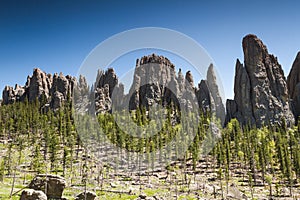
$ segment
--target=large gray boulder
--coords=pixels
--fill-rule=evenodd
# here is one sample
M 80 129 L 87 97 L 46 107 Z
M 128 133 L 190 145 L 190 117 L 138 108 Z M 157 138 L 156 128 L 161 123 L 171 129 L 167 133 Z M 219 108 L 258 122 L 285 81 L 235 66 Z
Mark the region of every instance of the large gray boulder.
M 250 34 L 243 38 L 244 66 L 238 61 L 236 65 L 236 73 L 234 87 L 235 91 L 234 101 L 236 105 L 232 102 L 229 103 L 232 108 L 238 108 L 235 111 L 227 110 L 227 123 L 232 117 L 238 119 L 241 124 L 246 125 L 253 125 L 260 127 L 263 125 L 276 124 L 280 124 L 284 119 L 288 125 L 294 124 L 294 117 L 291 110 L 291 106 L 289 100 L 288 90 L 286 80 L 281 66 L 278 62 L 277 58 L 269 53 L 266 47 L 261 40 L 257 38 L 257 36 Z
M 46 194 L 48 198 L 53 199 L 61 199 L 63 191 L 66 186 L 66 182 L 64 178 L 60 176 L 56 175 L 39 174 L 33 179 L 29 185 L 30 190 L 31 189 L 45 191 Z
M 31 189 L 26 189 L 22 191 L 21 195 L 20 200 L 47 200 L 47 197 L 45 193 L 44 192 Z

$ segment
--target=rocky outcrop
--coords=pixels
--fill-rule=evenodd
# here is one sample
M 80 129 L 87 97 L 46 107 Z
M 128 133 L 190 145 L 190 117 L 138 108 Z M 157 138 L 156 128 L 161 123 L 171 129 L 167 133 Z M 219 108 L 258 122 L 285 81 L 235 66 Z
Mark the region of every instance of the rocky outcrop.
M 112 99 L 114 100 L 114 105 L 122 105 L 124 100 L 124 87 L 123 85 L 118 83 L 118 78 L 116 74 L 115 73 L 114 69 L 110 68 L 106 71 L 98 71 L 98 75 L 97 76 L 95 85 L 97 86 L 94 91 L 95 95 L 95 107 L 96 113 L 102 113 L 110 111 L 112 108 Z M 112 98 L 112 97 L 114 92 L 114 98 Z
M 13 88 L 9 86 L 5 87 L 2 94 L 3 100 L 3 104 L 9 104 L 20 101 L 25 101 L 25 99 L 31 102 L 37 99 L 41 102 L 41 106 L 46 107 L 51 107 L 52 109 L 56 109 L 62 106 L 64 102 L 71 99 L 73 92 L 74 87 L 78 87 L 78 90 L 86 93 L 88 91 L 88 87 L 85 78 L 81 77 L 78 84 L 75 78 L 69 75 L 65 76 L 61 73 L 58 75 L 56 72 L 54 75 L 48 74 L 37 68 L 34 68 L 32 76 L 28 76 L 25 86 L 21 86 L 17 85 Z
M 32 189 L 26 189 L 22 191 L 21 195 L 20 200 L 47 200 L 47 197 L 45 193 L 41 191 L 37 191 Z
M 293 113 L 295 117 L 295 119 L 297 122 L 300 115 L 300 53 L 299 51 L 294 62 L 293 63 L 291 70 L 287 78 L 287 83 L 289 94 L 289 95 L 292 100 Z
M 26 95 L 29 101 L 33 101 L 37 98 L 39 99 L 44 98 L 48 99 L 49 98 L 52 85 L 52 76 L 49 74 L 47 74 L 39 69 L 40 68 L 35 68 L 31 77 L 29 76 L 27 77 L 27 81 L 25 87 Z
M 75 197 L 75 200 L 93 200 L 97 197 L 96 193 L 89 191 L 85 191 L 87 192 L 83 192 L 79 194 Z
M 211 112 L 216 112 L 217 117 L 223 121 L 224 115 L 224 109 L 218 88 L 212 64 L 209 68 L 206 81 L 201 81 L 198 88 L 194 87 L 194 80 L 191 71 L 186 72 L 185 77 L 180 68 L 177 74 L 175 67 L 168 58 L 153 54 L 137 59 L 132 85 L 127 95 L 124 94 L 124 86 L 119 81 L 114 69 L 109 68 L 105 71 L 99 71 L 94 85 L 90 89 L 84 77 L 80 76 L 78 82 L 71 76 L 56 73 L 52 76 L 51 74 L 47 74 L 39 69 L 34 69 L 32 76 L 28 76 L 26 84 L 24 87 L 18 85 L 14 88 L 7 86 L 3 91 L 3 104 L 8 104 L 27 99 L 30 101 L 40 100 L 42 107 L 57 109 L 64 105 L 66 101 L 74 100 L 74 108 L 83 112 L 89 111 L 99 113 L 110 112 L 113 106 L 117 108 L 133 110 L 142 107 L 147 109 L 156 104 L 164 106 L 172 105 L 176 107 L 184 105 L 190 108 L 197 103 L 204 113 Z
M 213 114 L 216 110 L 214 99 L 211 93 L 206 80 L 201 80 L 200 84 L 199 84 L 197 89 L 196 90 L 196 96 L 198 101 L 198 105 L 201 105 L 202 112 L 206 114 L 206 113 L 213 112 Z
M 225 109 L 221 99 L 213 67 L 211 64 L 207 73 L 207 81 L 202 81 L 198 86 L 198 88 L 194 87 L 194 80 L 191 71 L 186 72 L 184 77 L 180 68 L 177 74 L 174 65 L 167 58 L 153 54 L 140 58 L 137 59 L 133 79 L 133 81 L 128 94 L 124 95 L 124 86 L 118 83 L 118 79 L 113 69 L 109 69 L 105 72 L 101 71 L 98 73 L 95 91 L 95 102 L 96 113 L 101 113 L 109 111 L 114 106 L 118 106 L 122 109 L 134 110 L 143 107 L 147 109 L 156 104 L 167 106 L 172 105 L 176 107 L 183 105 L 191 106 L 189 99 L 194 95 L 197 97 L 198 105 L 204 113 L 217 111 L 217 117 L 224 121 L 225 115 Z
M 61 73 L 58 75 L 56 72 L 53 77 L 53 81 L 51 89 L 51 104 L 50 102 L 51 108 L 55 109 L 60 108 L 65 101 L 70 100 L 71 100 L 73 90 L 76 83 L 76 79 L 74 77 L 70 76 L 69 75 L 65 76 Z
M 244 66 L 237 60 L 236 69 L 234 92 L 235 92 L 234 101 L 227 101 L 227 122 L 232 118 L 236 118 L 244 125 L 249 124 L 259 126 L 271 124 L 280 124 L 284 119 L 288 125 L 294 124 L 294 118 L 291 111 L 287 86 L 283 71 L 280 64 L 278 63 L 277 58 L 270 54 L 268 52 L 267 48 L 257 36 L 253 35 L 248 35 L 243 38 Z
M 17 101 L 23 101 L 25 98 L 25 88 L 20 86 L 16 84 L 15 87 L 15 88 L 8 86 L 5 87 L 2 94 L 3 102 L 5 104 L 9 104 L 13 103 Z
M 227 100 L 226 105 L 226 111 L 227 115 L 226 118 L 226 122 L 228 122 L 233 118 L 237 118 L 240 122 L 242 124 L 251 124 L 251 125 L 255 124 L 255 120 L 254 118 L 252 109 L 253 109 L 252 105 L 251 96 L 251 89 L 250 80 L 247 72 L 246 69 L 237 58 L 235 70 L 236 71 L 234 83 L 234 93 L 235 95 L 234 100 Z
M 133 83 L 130 89 L 128 98 L 130 98 L 129 103 L 129 109 L 135 109 L 141 106 L 148 108 L 148 107 L 153 105 L 153 104 L 161 102 L 164 97 L 165 92 L 170 93 L 170 91 L 166 91 L 167 86 L 171 81 L 171 79 L 176 77 L 175 73 L 175 68 L 173 64 L 166 58 L 162 56 L 158 56 L 154 54 L 151 55 L 142 57 L 143 58 L 137 60 L 134 74 L 134 78 Z
M 52 175 L 40 174 L 33 179 L 29 185 L 29 188 L 35 190 L 47 191 L 46 192 L 46 194 L 49 199 L 61 199 L 63 191 L 66 186 L 66 182 L 64 178 L 60 176 L 56 175 Z
M 210 65 L 207 72 L 207 84 L 210 91 L 212 97 L 214 101 L 215 107 L 216 117 L 221 120 L 222 125 L 223 124 L 225 119 L 225 110 L 224 105 L 222 101 L 221 95 L 219 89 L 216 76 L 213 65 L 211 63 Z

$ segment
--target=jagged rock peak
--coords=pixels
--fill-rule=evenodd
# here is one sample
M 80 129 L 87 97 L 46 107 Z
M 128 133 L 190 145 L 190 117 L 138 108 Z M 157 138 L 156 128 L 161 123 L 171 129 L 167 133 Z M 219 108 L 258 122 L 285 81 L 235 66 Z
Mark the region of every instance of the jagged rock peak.
M 244 37 L 242 43 L 244 54 L 244 67 L 237 59 L 234 88 L 235 96 L 233 101 L 228 102 L 233 110 L 228 110 L 227 116 L 233 116 L 239 120 L 243 125 L 248 124 L 255 125 L 260 128 L 262 125 L 275 124 L 281 123 L 283 118 L 289 126 L 294 123 L 294 118 L 292 114 L 288 96 L 288 91 L 286 82 L 283 71 L 276 57 L 268 53 L 267 47 L 263 43 L 257 36 L 251 34 Z
M 109 87 L 109 96 L 111 97 L 113 90 L 118 83 L 118 78 L 113 68 L 109 68 L 105 71 L 101 70 L 98 71 L 98 74 L 96 80 L 96 88 L 104 88 L 104 87 L 107 83 Z
M 59 74 L 55 73 L 53 76 L 44 72 L 38 68 L 34 68 L 32 76 L 28 76 L 25 86 L 16 85 L 14 89 L 8 86 L 4 88 L 3 93 L 3 104 L 13 103 L 17 101 L 24 101 L 26 98 L 30 101 L 35 101 L 36 99 L 40 100 L 43 106 L 50 107 L 54 109 L 59 108 L 63 103 L 65 101 L 72 97 L 73 89 L 76 84 L 76 78 L 69 75 L 65 76 L 61 73 Z M 84 82 L 83 79 L 80 81 Z
M 300 51 L 299 51 L 294 61 L 290 72 L 287 78 L 288 89 L 289 91 L 290 98 L 294 98 L 295 87 L 300 81 Z
M 222 98 L 219 89 L 220 89 L 217 82 L 217 78 L 215 72 L 213 64 L 210 64 L 207 71 L 207 75 L 206 80 L 207 78 L 207 84 L 210 91 L 212 97 L 214 101 L 216 109 L 216 117 L 221 120 L 222 125 L 223 124 L 225 119 L 225 108 L 223 104 Z
M 153 54 L 147 56 L 143 56 L 141 59 L 137 59 L 136 64 L 137 67 L 144 64 L 150 63 L 154 63 L 163 64 L 167 66 L 169 66 L 173 68 L 175 67 L 174 64 L 172 64 L 170 60 L 167 58 L 163 56 L 159 56 L 153 53 Z
M 298 52 L 289 74 L 287 78 L 287 82 L 289 94 L 289 96 L 292 102 L 293 108 L 293 113 L 296 121 L 297 123 L 300 115 L 300 52 Z
M 191 86 L 194 86 L 194 81 L 193 76 L 191 72 L 192 71 L 187 71 L 186 74 L 185 78 L 188 83 L 190 83 Z
M 256 35 L 252 34 L 250 34 L 246 35 L 243 39 L 242 44 L 244 52 L 245 53 L 246 53 L 245 50 L 250 48 L 254 48 L 254 47 L 262 50 L 263 51 L 267 51 L 267 47 L 266 46 L 262 41 L 263 40 L 259 39 Z

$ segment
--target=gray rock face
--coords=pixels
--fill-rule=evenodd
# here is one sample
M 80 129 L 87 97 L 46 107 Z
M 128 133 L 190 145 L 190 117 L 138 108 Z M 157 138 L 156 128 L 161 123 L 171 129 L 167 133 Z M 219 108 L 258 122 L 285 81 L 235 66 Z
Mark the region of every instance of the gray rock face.
M 225 119 L 225 110 L 220 93 L 214 69 L 213 65 L 211 64 L 208 69 L 207 74 L 207 84 L 214 101 L 215 105 L 216 117 L 221 120 L 222 125 L 223 124 Z
M 251 97 L 250 95 L 251 93 L 251 89 L 250 80 L 247 72 L 245 67 L 241 64 L 239 60 L 237 58 L 236 65 L 236 71 L 235 78 L 234 91 L 235 95 L 234 100 L 228 100 L 226 103 L 226 108 L 227 112 L 226 123 L 228 123 L 232 118 L 236 118 L 239 120 L 241 124 L 251 124 L 251 125 L 255 124 L 255 120 L 254 118 L 252 109 L 253 109 L 252 105 L 252 101 L 250 101 Z
M 29 185 L 29 188 L 35 190 L 47 191 L 46 192 L 46 194 L 48 198 L 53 199 L 60 199 L 62 196 L 63 191 L 66 186 L 66 182 L 64 178 L 60 176 L 54 175 L 49 175 L 42 174 L 38 175 L 33 179 Z M 45 187 L 46 185 L 46 189 Z
M 41 95 L 45 95 L 46 100 L 47 99 L 49 98 L 52 85 L 52 78 L 50 74 L 47 74 L 39 69 L 40 68 L 35 68 L 31 77 L 28 76 L 26 86 L 25 85 L 26 90 L 26 94 L 28 98 L 29 101 L 33 101 L 37 98 L 39 99 L 43 96 Z
M 249 124 L 261 127 L 264 123 L 265 125 L 272 124 L 280 124 L 283 118 L 289 126 L 294 123 L 294 118 L 291 111 L 289 101 L 288 91 L 286 82 L 283 71 L 280 64 L 278 62 L 276 57 L 268 53 L 266 46 L 254 35 L 247 35 L 243 40 L 244 61 L 245 60 L 244 67 L 238 60 L 236 65 L 235 88 L 235 94 L 234 101 L 236 105 L 231 101 L 229 101 L 229 105 L 227 116 L 228 121 L 232 116 L 236 118 L 243 124 Z M 235 105 L 237 110 L 229 110 L 230 108 L 235 109 Z
M 60 108 L 64 102 L 71 99 L 74 87 L 76 84 L 76 80 L 74 77 L 70 76 L 69 75 L 65 76 L 61 73 L 58 75 L 56 72 L 53 77 L 53 81 L 51 89 L 51 104 L 50 102 L 51 108 L 56 109 Z
M 295 119 L 297 122 L 300 114 L 300 84 L 299 86 L 300 80 L 300 53 L 299 51 L 294 62 L 293 63 L 291 70 L 287 78 L 287 84 L 290 98 L 292 99 L 293 111 L 294 117 L 295 115 Z
M 6 86 L 3 91 L 2 95 L 3 99 L 3 103 L 6 104 L 10 104 L 19 101 L 23 101 L 25 97 L 25 91 L 24 87 L 22 87 L 16 84 L 15 88 L 9 87 L 11 86 Z
M 193 86 L 194 86 L 194 81 L 191 71 L 187 71 L 186 74 L 185 78 L 188 83 Z
M 135 70 L 133 83 L 130 89 L 128 98 L 130 98 L 129 103 L 129 109 L 135 109 L 140 106 L 146 107 L 147 108 L 152 105 L 160 102 L 164 97 L 165 92 L 167 92 L 166 89 L 173 76 L 173 82 L 175 77 L 175 68 L 173 64 L 166 58 L 162 56 L 158 56 L 154 54 L 151 55 L 142 57 L 143 58 L 137 60 Z
M 216 110 L 214 99 L 211 93 L 206 80 L 201 80 L 200 84 L 199 84 L 197 89 L 196 90 L 196 95 L 198 102 L 198 104 L 201 108 L 203 112 L 204 113 L 206 114 L 208 112 L 215 112 Z
M 129 91 L 129 94 L 124 95 L 124 86 L 118 83 L 118 79 L 113 69 L 109 69 L 105 72 L 99 72 L 98 75 L 95 92 L 96 109 L 96 113 L 101 113 L 109 111 L 112 107 L 111 105 L 113 102 L 113 106 L 118 105 L 122 108 L 134 110 L 140 107 L 148 108 L 156 104 L 161 104 L 165 106 L 173 105 L 178 107 L 181 105 L 185 105 L 192 108 L 194 95 L 197 99 L 198 106 L 202 109 L 204 113 L 217 111 L 217 116 L 223 123 L 225 116 L 225 109 L 221 99 L 213 67 L 211 64 L 207 73 L 207 81 L 201 81 L 197 89 L 195 88 L 192 74 L 189 70 L 184 77 L 180 68 L 177 75 L 175 67 L 167 58 L 153 54 L 145 56 L 137 60 L 132 84 Z
M 122 105 L 124 97 L 124 87 L 122 84 L 118 84 L 118 78 L 116 74 L 115 73 L 114 69 L 110 68 L 106 71 L 99 71 L 97 76 L 96 83 L 97 87 L 95 89 L 95 107 L 96 113 L 102 113 L 107 112 L 111 110 L 112 102 L 112 96 L 114 92 L 114 96 L 115 95 L 113 99 L 117 102 L 113 102 L 118 105 Z
M 96 193 L 89 191 L 85 191 L 87 192 L 83 192 L 76 196 L 75 199 L 76 200 L 93 200 L 97 197 Z
M 88 92 L 88 88 L 84 77 L 81 77 L 78 84 L 75 78 L 69 75 L 65 76 L 61 73 L 58 75 L 57 73 L 52 76 L 51 74 L 47 74 L 41 70 L 37 68 L 35 68 L 32 76 L 28 76 L 25 86 L 16 85 L 15 88 L 8 86 L 5 87 L 2 94 L 3 98 L 3 104 L 8 104 L 13 103 L 19 101 L 23 102 L 26 98 L 29 101 L 35 101 L 37 98 L 42 104 L 42 106 L 49 106 L 49 104 L 52 109 L 56 109 L 62 106 L 63 103 L 72 97 L 74 87 L 78 87 L 81 91 Z
M 213 112 L 217 111 L 217 117 L 221 118 L 225 111 L 221 100 L 216 81 L 216 77 L 213 70 L 213 66 L 210 66 L 207 75 L 207 81 L 199 83 L 199 88 L 195 88 L 192 74 L 189 70 L 184 77 L 180 68 L 177 75 L 174 65 L 165 57 L 153 54 L 137 59 L 133 82 L 127 95 L 124 94 L 124 85 L 118 82 L 118 78 L 114 71 L 111 67 L 106 71 L 99 71 L 97 77 L 95 85 L 90 89 L 84 77 L 80 76 L 78 82 L 71 76 L 64 76 L 62 73 L 53 75 L 47 74 L 39 69 L 34 69 L 33 76 L 28 76 L 25 87 L 17 86 L 14 88 L 7 86 L 3 91 L 3 104 L 7 104 L 25 100 L 34 101 L 38 98 L 42 104 L 43 108 L 59 109 L 67 100 L 73 100 L 75 104 L 75 109 L 79 110 L 83 112 L 88 111 L 99 113 L 108 112 L 112 111 L 112 106 L 118 106 L 121 108 L 128 108 L 132 110 L 142 107 L 148 108 L 153 105 L 158 104 L 165 106 L 172 105 L 177 106 L 184 105 L 191 109 L 196 101 L 204 112 Z
M 98 71 L 97 79 L 96 82 L 97 88 L 102 88 L 107 84 L 109 87 L 109 96 L 111 97 L 113 90 L 118 83 L 118 79 L 113 68 L 109 68 L 108 70 L 104 72 L 102 71 Z
M 21 195 L 20 200 L 47 200 L 47 197 L 45 193 L 41 191 L 37 191 L 32 189 L 26 189 L 22 191 Z

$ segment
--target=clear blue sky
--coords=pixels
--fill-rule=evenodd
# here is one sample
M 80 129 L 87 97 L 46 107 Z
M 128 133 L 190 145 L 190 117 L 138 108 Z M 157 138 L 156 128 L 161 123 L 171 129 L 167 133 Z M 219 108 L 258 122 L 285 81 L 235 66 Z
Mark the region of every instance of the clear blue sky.
M 49 73 L 60 72 L 67 74 L 76 75 L 78 69 L 84 59 L 95 46 L 112 35 L 129 29 L 141 27 L 162 27 L 172 29 L 183 33 L 193 38 L 203 46 L 214 60 L 222 80 L 227 98 L 233 98 L 233 84 L 235 63 L 237 58 L 243 61 L 241 42 L 243 36 L 249 33 L 256 34 L 267 45 L 269 52 L 275 54 L 282 65 L 286 76 L 300 47 L 300 28 L 299 24 L 300 16 L 298 1 L 242 1 L 181 1 L 177 0 L 151 1 L 92 1 L 63 0 L 59 1 L 34 0 L 19 1 L 1 0 L 0 5 L 0 86 L 1 92 L 5 85 L 25 84 L 27 75 L 32 74 L 33 67 L 38 67 Z M 131 63 L 135 65 L 135 59 Z

